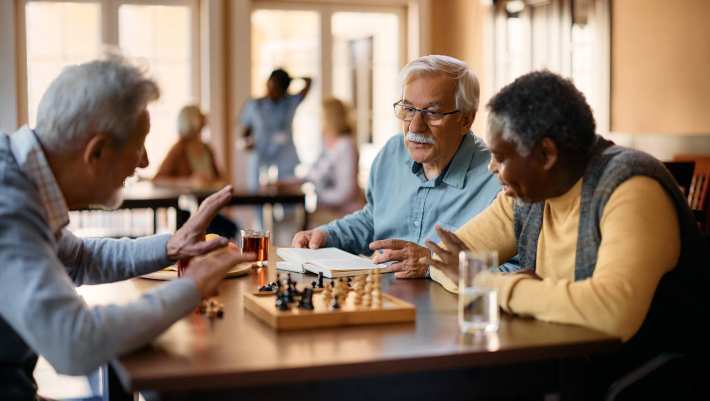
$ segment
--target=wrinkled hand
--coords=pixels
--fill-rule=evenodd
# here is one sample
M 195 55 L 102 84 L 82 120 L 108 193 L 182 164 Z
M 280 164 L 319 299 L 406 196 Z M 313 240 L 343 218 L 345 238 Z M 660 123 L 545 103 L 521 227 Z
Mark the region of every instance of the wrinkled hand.
M 459 252 L 468 248 L 454 233 L 446 230 L 437 224 L 435 227 L 436 231 L 444 246 L 443 248 L 431 241 L 426 241 L 426 245 L 433 253 L 437 255 L 440 261 L 430 257 L 429 263 L 443 272 L 454 281 L 458 281 L 459 271 Z
M 388 261 L 396 261 L 396 263 L 390 265 L 389 269 L 394 272 L 396 278 L 422 278 L 426 276 L 429 266 L 427 262 L 430 256 L 430 251 L 426 248 L 412 242 L 395 239 L 390 239 L 386 240 L 377 240 L 369 244 L 369 248 L 375 251 L 373 258 L 373 263 L 380 263 Z
M 232 195 L 232 186 L 226 186 L 226 187 L 206 198 L 202 203 L 195 214 L 191 216 L 188 220 L 169 240 L 167 244 L 167 254 L 170 259 L 174 261 L 205 254 L 218 248 L 224 247 L 227 243 L 227 239 L 221 237 L 213 240 L 204 241 L 206 230 L 210 222 L 217 214 L 229 201 Z
M 235 247 L 229 246 L 192 259 L 189 264 L 189 268 L 185 270 L 184 277 L 192 279 L 195 283 L 202 299 L 215 295 L 219 284 L 229 270 L 238 263 L 254 261 L 257 256 L 253 253 L 243 254 Z
M 292 241 L 292 247 L 299 248 L 306 248 L 315 249 L 323 247 L 326 243 L 328 235 L 327 233 L 321 230 L 317 229 L 313 229 L 311 230 L 298 232 L 294 237 Z

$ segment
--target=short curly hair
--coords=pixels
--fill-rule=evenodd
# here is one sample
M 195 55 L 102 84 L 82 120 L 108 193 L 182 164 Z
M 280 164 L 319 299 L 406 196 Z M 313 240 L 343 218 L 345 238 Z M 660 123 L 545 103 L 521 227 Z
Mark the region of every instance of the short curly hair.
M 491 112 L 491 128 L 501 130 L 504 138 L 516 144 L 518 151 L 525 156 L 545 137 L 552 139 L 563 154 L 571 156 L 587 156 L 594 142 L 595 134 L 595 122 L 591 109 L 584 96 L 571 81 L 549 71 L 543 70 L 523 75 L 497 93 L 489 102 L 487 106 Z

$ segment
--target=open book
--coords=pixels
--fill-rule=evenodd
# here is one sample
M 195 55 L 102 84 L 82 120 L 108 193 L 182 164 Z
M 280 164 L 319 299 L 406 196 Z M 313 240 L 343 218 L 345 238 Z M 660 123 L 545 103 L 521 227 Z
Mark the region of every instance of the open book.
M 277 263 L 277 269 L 304 273 L 308 271 L 317 274 L 322 272 L 324 277 L 331 278 L 366 274 L 373 269 L 377 269 L 382 272 L 387 272 L 390 263 L 375 264 L 367 258 L 354 255 L 345 251 L 335 248 L 306 249 L 304 248 L 278 248 L 276 254 L 285 261 Z

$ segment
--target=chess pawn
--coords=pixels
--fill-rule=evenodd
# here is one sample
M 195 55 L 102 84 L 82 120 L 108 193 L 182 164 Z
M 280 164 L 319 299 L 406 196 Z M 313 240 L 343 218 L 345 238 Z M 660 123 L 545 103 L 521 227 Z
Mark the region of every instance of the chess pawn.
M 323 299 L 326 306 L 329 306 L 333 298 L 333 291 L 332 284 L 325 284 L 323 292 Z
M 371 304 L 372 302 L 372 307 L 381 308 L 382 306 L 382 294 L 379 289 L 374 289 L 371 296 L 372 297 Z

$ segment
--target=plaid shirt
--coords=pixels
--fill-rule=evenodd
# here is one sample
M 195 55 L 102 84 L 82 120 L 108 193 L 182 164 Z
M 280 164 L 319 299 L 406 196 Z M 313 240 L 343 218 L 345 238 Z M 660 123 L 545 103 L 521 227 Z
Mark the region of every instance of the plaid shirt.
M 65 200 L 34 131 L 25 126 L 10 136 L 11 150 L 18 164 L 22 170 L 37 187 L 49 226 L 56 239 L 60 237 L 62 228 L 68 225 L 69 221 L 68 209 Z

